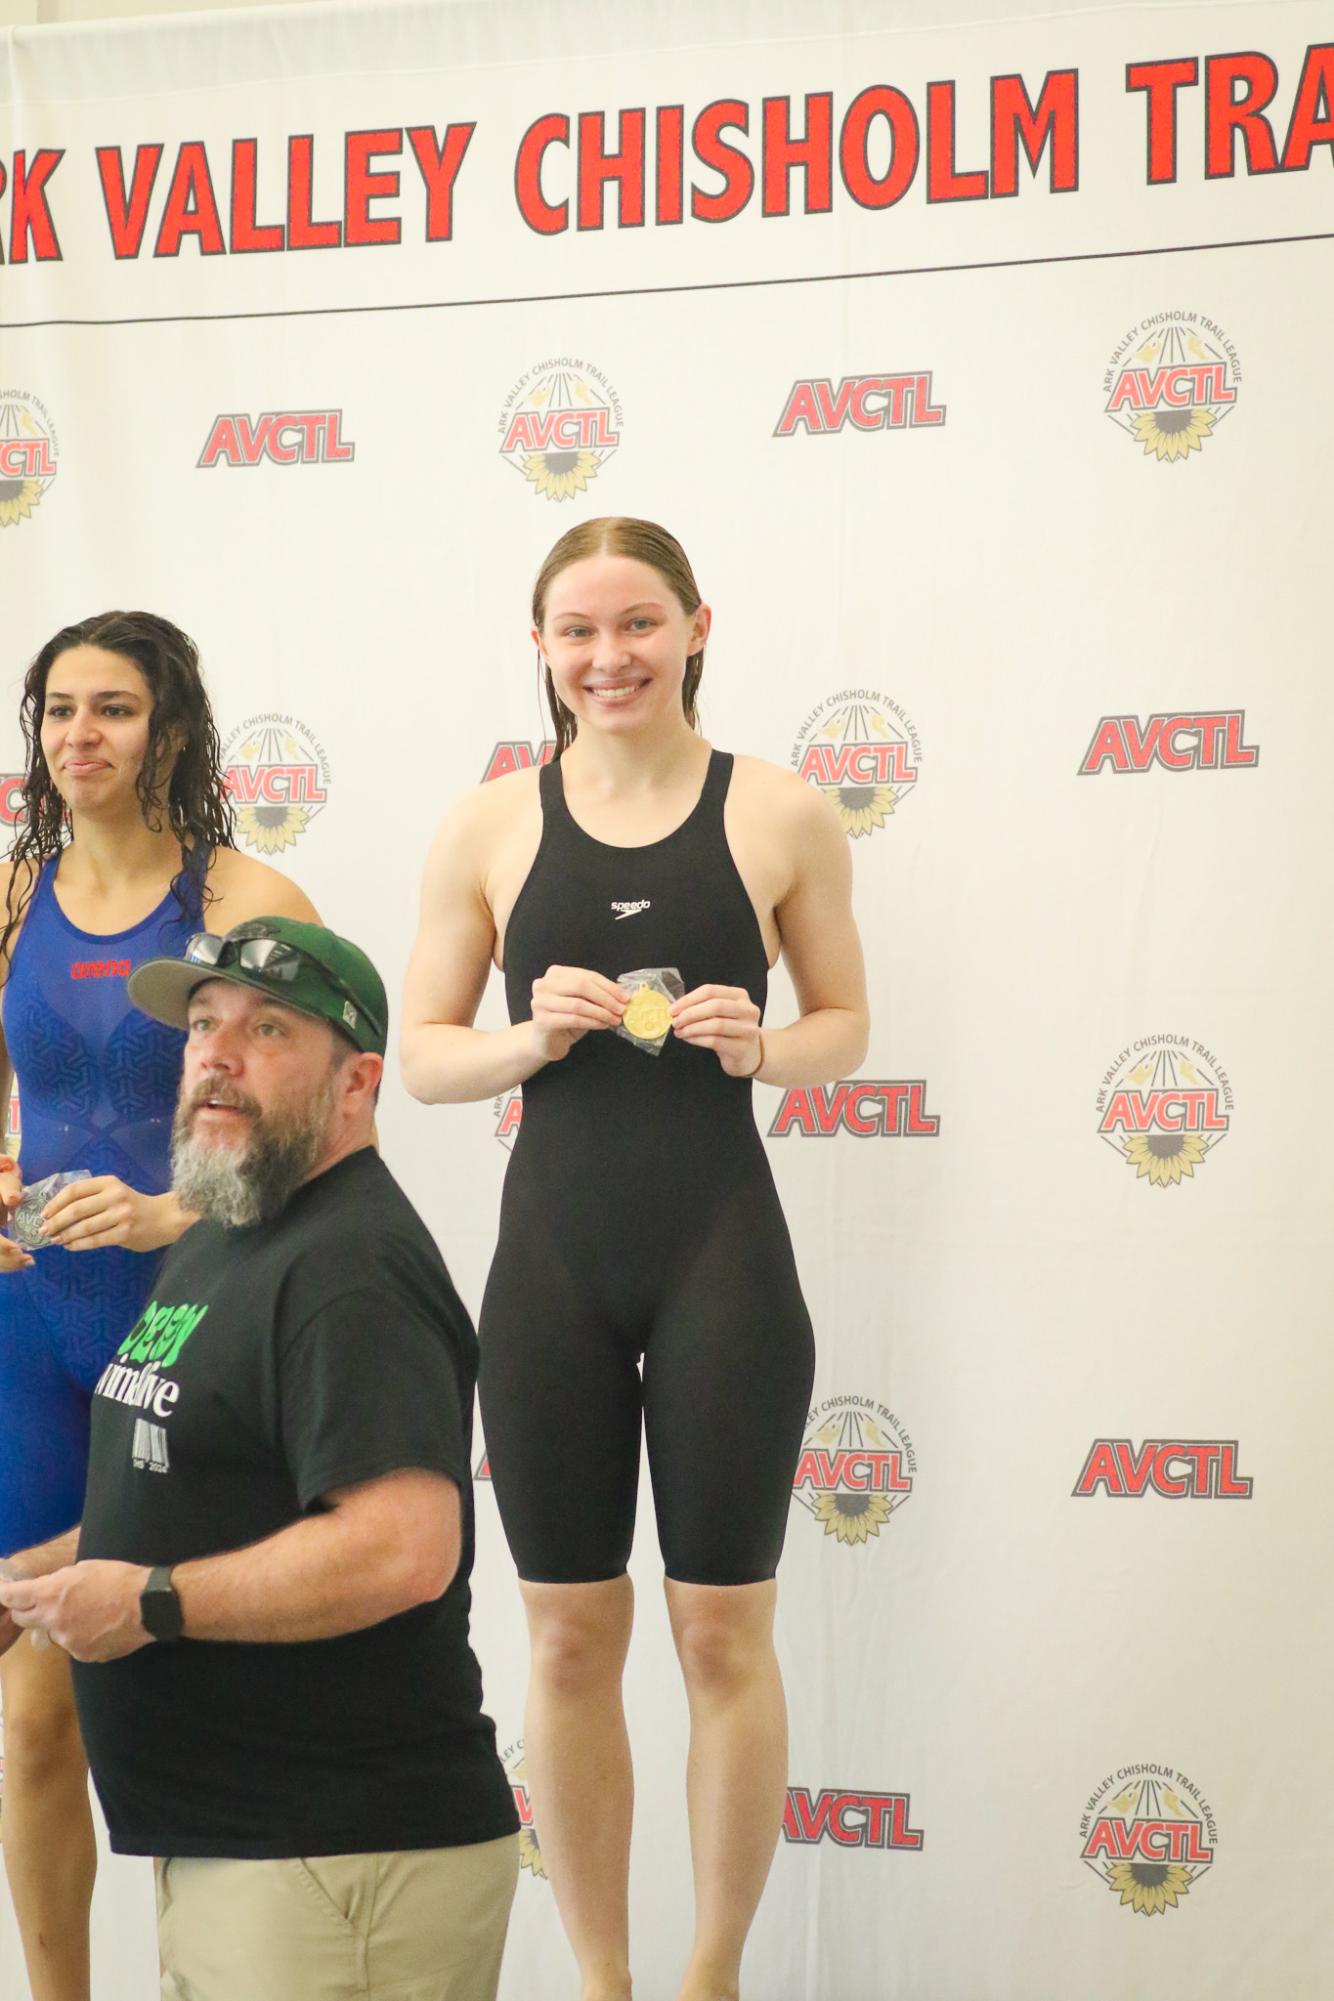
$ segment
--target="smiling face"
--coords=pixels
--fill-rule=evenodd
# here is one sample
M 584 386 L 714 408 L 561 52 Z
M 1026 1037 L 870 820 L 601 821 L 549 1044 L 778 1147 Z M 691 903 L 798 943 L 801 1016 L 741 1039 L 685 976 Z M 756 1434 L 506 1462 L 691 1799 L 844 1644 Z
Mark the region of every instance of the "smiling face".
M 76 813 L 95 814 L 121 810 L 131 803 L 138 812 L 135 788 L 149 743 L 153 701 L 144 673 L 127 657 L 87 644 L 60 653 L 50 665 L 40 723 L 40 746 L 53 782 L 67 806 Z
M 557 695 L 581 727 L 621 734 L 685 725 L 681 693 L 688 657 L 703 648 L 711 617 L 705 605 L 688 615 L 660 571 L 635 558 L 603 552 L 586 557 L 561 570 L 551 582 L 542 628 L 534 633 L 550 671 Z

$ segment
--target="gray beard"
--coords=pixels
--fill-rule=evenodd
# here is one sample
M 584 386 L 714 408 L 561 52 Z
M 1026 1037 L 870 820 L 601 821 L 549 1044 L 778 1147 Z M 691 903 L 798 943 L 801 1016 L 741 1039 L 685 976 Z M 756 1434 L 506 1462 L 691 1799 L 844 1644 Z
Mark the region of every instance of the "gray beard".
M 173 1132 L 172 1188 L 183 1207 L 204 1219 L 234 1230 L 269 1221 L 279 1215 L 308 1176 L 326 1145 L 330 1115 L 336 1098 L 333 1078 L 300 1113 L 274 1112 L 256 1121 L 247 1145 L 240 1147 L 205 1142 L 193 1136 L 190 1123 L 178 1112 Z

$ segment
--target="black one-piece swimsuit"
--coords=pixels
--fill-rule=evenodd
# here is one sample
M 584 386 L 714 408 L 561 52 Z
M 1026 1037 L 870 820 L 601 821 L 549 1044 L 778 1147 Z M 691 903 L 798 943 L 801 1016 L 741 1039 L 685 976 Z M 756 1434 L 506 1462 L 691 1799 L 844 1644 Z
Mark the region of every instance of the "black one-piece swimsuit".
M 752 1085 L 724 1073 L 714 1053 L 670 1037 L 656 1058 L 607 1030 L 590 1032 L 523 1085 L 523 1119 L 506 1174 L 498 1244 L 480 1315 L 480 1398 L 491 1472 L 506 1534 L 521 1577 L 536 1582 L 588 1582 L 620 1576 L 632 1549 L 642 1414 L 666 1574 L 686 1583 L 741 1584 L 772 1578 L 781 1552 L 813 1376 L 813 1338 L 786 1226 L 752 1110 Z M 538 853 L 510 917 L 504 946 L 510 1020 L 530 1020 L 532 983 L 554 963 L 586 967 L 614 979 L 633 968 L 677 967 L 687 991 L 706 983 L 744 988 L 762 1010 L 767 992 L 767 960 L 758 922 L 726 840 L 723 815 L 733 758 L 714 750 L 697 807 L 667 838 L 635 849 L 606 845 L 584 832 L 567 811 L 559 762 L 540 771 L 543 830 Z

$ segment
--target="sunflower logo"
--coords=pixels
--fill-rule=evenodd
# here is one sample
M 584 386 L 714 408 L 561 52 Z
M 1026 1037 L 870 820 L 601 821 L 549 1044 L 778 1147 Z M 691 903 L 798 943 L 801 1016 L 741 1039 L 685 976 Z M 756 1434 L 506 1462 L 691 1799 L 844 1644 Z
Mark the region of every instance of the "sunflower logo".
M 14 527 L 32 516 L 56 474 L 55 437 L 43 406 L 30 397 L 20 397 L 9 391 L 0 393 L 0 527 Z
M 532 453 L 524 460 L 523 475 L 545 498 L 562 502 L 586 491 L 601 462 L 593 452 L 564 452 Z
M 1137 1179 L 1147 1178 L 1151 1185 L 1161 1187 L 1178 1185 L 1184 1177 L 1193 1179 L 1195 1166 L 1205 1159 L 1208 1149 L 1204 1140 L 1196 1134 L 1160 1132 L 1130 1135 L 1126 1142 L 1124 1158 L 1136 1168 Z
M 831 798 L 850 839 L 860 839 L 881 829 L 917 781 L 921 750 L 914 728 L 904 713 L 882 696 L 858 693 L 838 696 L 808 717 L 792 759 L 800 775 Z
M 1200 452 L 1237 401 L 1240 370 L 1235 349 L 1222 329 L 1201 315 L 1181 313 L 1168 316 L 1166 325 L 1156 325 L 1129 352 L 1119 347 L 1105 373 L 1106 413 L 1148 456 L 1174 464 Z
M 290 717 L 267 716 L 254 719 L 231 734 L 223 747 L 225 783 L 233 804 L 238 834 L 247 848 L 265 857 L 279 854 L 296 845 L 328 800 L 329 765 L 322 747 L 304 725 Z
M 532 488 L 546 499 L 560 503 L 583 494 L 620 443 L 621 408 L 616 394 L 599 371 L 586 362 L 563 361 L 543 365 L 512 388 L 500 418 L 501 453 Z
M 1196 1173 L 1229 1130 L 1234 1095 L 1226 1072 L 1199 1043 L 1179 1038 L 1147 1038 L 1124 1052 L 1106 1072 L 1097 1099 L 1100 1137 L 1134 1169 L 1136 1180 L 1165 1190 L 1196 1179 Z
M 1188 1894 L 1191 1879 L 1183 1866 L 1176 1864 L 1118 1862 L 1110 1866 L 1107 1879 L 1109 1887 L 1120 1894 L 1120 1904 L 1131 1905 L 1135 1912 L 1148 1916 L 1164 1913 L 1170 1905 L 1175 1908 L 1179 1897 Z
M 526 1759 L 521 1757 L 507 1769 L 520 1819 L 519 1846 L 520 1869 L 526 1869 L 536 1878 L 546 1880 L 547 1874 L 532 1814 L 532 1810 L 526 1782 Z
M 826 1400 L 804 1442 L 794 1480 L 794 1498 L 836 1543 L 855 1548 L 880 1537 L 881 1530 L 910 1495 L 917 1463 L 910 1438 L 898 1420 L 870 1397 L 841 1397 Z
M 236 815 L 237 830 L 248 847 L 262 855 L 272 855 L 294 846 L 308 823 L 310 813 L 303 807 L 244 806 L 238 809 Z
M 1081 1824 L 1082 1858 L 1118 1900 L 1120 1905 L 1148 1918 L 1173 1910 L 1215 1860 L 1216 1830 L 1211 1809 L 1182 1775 L 1176 1774 L 1180 1790 L 1168 1782 L 1173 1775 L 1158 1766 L 1129 1767 L 1135 1775 L 1111 1800 L 1103 1800 L 1113 1781 L 1105 1780 L 1103 1790 L 1091 1799 Z M 1198 1807 L 1180 1795 L 1189 1790 L 1199 1801 Z
M 892 1508 L 889 1499 L 885 1495 L 852 1493 L 833 1491 L 816 1495 L 812 1512 L 815 1519 L 824 1524 L 824 1532 L 843 1544 L 861 1544 L 871 1536 L 878 1537 L 882 1525 L 890 1519 Z
M 1143 446 L 1145 453 L 1154 455 L 1160 460 L 1176 460 L 1202 448 L 1202 441 L 1212 434 L 1216 421 L 1216 414 L 1203 406 L 1183 409 L 1153 409 L 1134 413 L 1132 433 Z

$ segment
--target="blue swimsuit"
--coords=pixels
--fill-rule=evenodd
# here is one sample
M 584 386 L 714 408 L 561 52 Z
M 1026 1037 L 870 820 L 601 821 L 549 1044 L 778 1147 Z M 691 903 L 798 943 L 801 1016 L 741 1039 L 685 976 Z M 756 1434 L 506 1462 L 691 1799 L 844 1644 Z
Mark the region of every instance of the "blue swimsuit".
M 160 1195 L 170 1184 L 170 1138 L 185 1037 L 132 1008 L 126 993 L 127 973 L 149 958 L 181 955 L 186 939 L 201 927 L 199 881 L 187 877 L 191 914 L 184 917 L 172 891 L 137 927 L 110 935 L 82 932 L 65 917 L 53 891 L 58 861 L 44 865 L 16 942 L 3 999 L 4 1034 L 21 1093 L 21 1163 L 25 1186 L 61 1169 L 116 1175 L 141 1193 Z M 0 1274 L 0 1556 L 50 1538 L 78 1523 L 83 1505 L 91 1389 L 150 1294 L 162 1257 L 115 1248 L 75 1253 L 53 1246 L 37 1251 L 33 1268 Z

